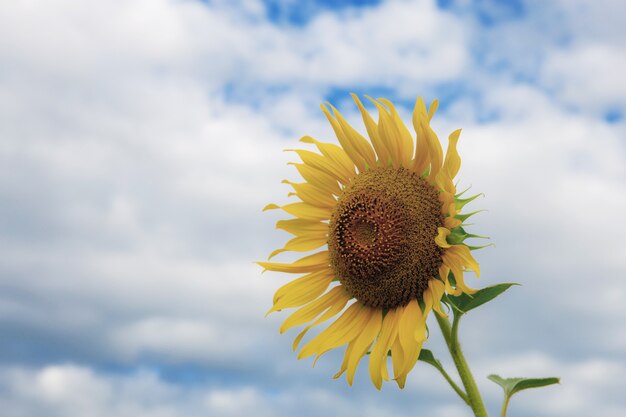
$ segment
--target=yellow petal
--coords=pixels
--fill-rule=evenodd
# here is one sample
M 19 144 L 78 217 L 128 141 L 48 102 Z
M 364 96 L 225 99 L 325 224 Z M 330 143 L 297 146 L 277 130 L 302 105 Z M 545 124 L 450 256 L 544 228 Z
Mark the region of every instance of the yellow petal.
M 331 105 L 330 105 L 336 118 L 340 125 L 345 135 L 347 140 L 351 142 L 355 150 L 364 161 L 372 168 L 376 166 L 376 155 L 369 142 L 345 120 L 341 114 Z
M 450 180 L 453 180 L 457 174 L 460 168 L 461 160 L 457 150 L 457 145 L 459 137 L 460 137 L 461 129 L 458 129 L 451 133 L 448 140 L 449 140 L 443 167 L 443 170 L 447 175 Z
M 460 295 L 463 291 L 459 285 L 459 281 L 464 282 L 463 277 L 463 267 L 461 261 L 456 257 L 447 249 L 442 256 L 443 263 L 453 275 L 457 286 L 453 288 L 450 283 L 448 278 L 446 278 L 446 291 L 451 294 L 456 296 Z M 440 273 L 441 275 L 441 268 Z
M 341 190 L 336 177 L 325 172 L 317 168 L 305 164 L 289 163 L 295 166 L 298 171 L 305 181 L 328 193 L 336 196 L 340 196 Z
M 321 104 L 320 107 L 330 123 L 334 131 L 341 146 L 357 168 L 361 172 L 365 171 L 365 161 L 358 151 L 352 140 L 347 135 L 340 124 L 330 113 L 324 104 Z M 334 113 L 339 113 L 333 107 Z
M 309 204 L 302 202 L 297 203 L 293 203 L 282 206 L 280 208 L 287 213 L 299 218 L 306 220 L 320 221 L 321 220 L 330 220 L 332 208 L 326 207 L 316 207 Z
M 299 236 L 292 239 L 287 242 L 283 248 L 273 251 L 268 258 L 269 259 L 283 252 L 290 251 L 301 252 L 305 252 L 317 249 L 327 244 L 327 237 L 326 233 L 321 235 L 311 236 Z
M 393 309 L 388 311 L 384 318 L 380 334 L 370 355 L 369 369 L 371 379 L 376 388 L 380 390 L 382 386 L 382 379 L 388 379 L 386 363 L 387 355 L 397 335 L 398 323 L 397 317 L 398 319 L 397 309 Z
M 452 217 L 456 214 L 452 214 L 453 212 L 456 213 L 455 203 L 454 193 L 445 191 L 445 188 L 439 184 L 438 185 L 441 190 L 439 194 L 439 199 L 442 204 L 441 212 L 443 215 Z M 454 189 L 454 185 L 453 186 Z
M 268 204 L 261 210 L 264 211 L 278 209 L 281 207 L 273 203 L 269 203 L 271 204 Z
M 420 327 L 425 327 L 425 321 L 422 312 L 416 299 L 412 299 L 406 306 L 399 322 L 398 335 L 398 339 L 402 347 L 404 354 L 404 363 L 399 375 L 407 375 L 411 371 L 418 359 L 421 348 L 421 342 L 415 338 L 415 331 Z
M 365 355 L 377 336 L 379 335 L 383 319 L 382 318 L 382 310 L 370 308 L 370 317 L 365 327 L 359 336 L 355 339 L 353 348 L 348 362 L 347 373 L 347 380 L 349 385 L 352 385 L 355 373 L 361 358 Z
M 413 168 L 416 173 L 421 176 L 426 170 L 430 164 L 428 145 L 426 136 L 421 119 L 422 115 L 426 110 L 423 98 L 419 97 L 416 101 L 412 115 L 412 120 L 416 135 L 416 146 L 413 164 Z
M 417 102 L 413 115 L 413 122 L 415 130 L 424 137 L 428 151 L 428 158 L 430 165 L 430 171 L 428 177 L 433 184 L 436 181 L 437 175 L 442 166 L 443 154 L 440 142 L 435 133 L 430 126 L 428 116 L 425 105 L 422 99 L 420 97 Z
M 477 277 L 481 276 L 480 275 L 480 268 L 478 263 L 473 257 L 468 247 L 464 245 L 460 244 L 461 245 L 452 245 L 451 248 L 446 250 L 446 254 L 452 255 L 462 260 L 462 264 L 476 273 Z
M 316 361 L 323 354 L 332 349 L 337 348 L 350 342 L 360 334 L 366 324 L 367 314 L 367 309 L 360 302 L 355 302 L 333 323 L 303 347 L 298 356 L 298 360 L 316 354 L 317 356 Z M 364 309 L 366 309 L 363 315 Z
M 444 227 L 438 227 L 438 234 L 436 238 L 435 237 L 435 241 L 439 247 L 445 248 L 449 248 L 451 246 L 446 240 L 448 235 L 452 232 L 448 229 Z
M 359 99 L 355 94 L 350 94 L 359 108 L 371 142 L 375 150 L 379 160 L 381 161 L 383 166 L 387 166 L 390 160 L 390 156 L 388 151 L 378 133 L 378 127 Z
M 444 251 L 442 258 L 445 265 L 449 267 L 454 277 L 456 284 L 454 295 L 458 295 L 462 292 L 469 294 L 474 294 L 476 290 L 466 286 L 464 281 L 463 270 L 468 266 L 475 271 L 479 270 L 478 265 L 469 252 L 469 248 L 463 245 L 453 245 Z
M 276 303 L 288 295 L 296 293 L 304 293 L 309 291 L 320 283 L 325 283 L 329 284 L 335 275 L 329 268 L 328 270 L 324 270 L 310 273 L 289 282 L 278 289 L 274 295 L 273 302 Z
M 377 99 L 389 108 L 395 125 L 399 134 L 398 141 L 400 147 L 402 166 L 408 168 L 411 166 L 411 162 L 413 158 L 414 146 L 411 134 L 400 117 L 394 105 L 389 100 L 382 98 Z
M 349 295 L 345 292 L 344 288 L 340 286 L 334 287 L 324 295 L 292 313 L 283 323 L 280 328 L 280 332 L 281 334 L 291 328 L 308 322 L 314 319 L 335 304 L 345 302 L 350 299 Z
M 418 325 L 415 329 L 414 333 L 414 337 L 419 343 L 423 343 L 427 337 L 426 321 L 429 314 L 432 309 L 433 305 L 433 299 L 430 288 L 427 288 L 424 292 L 422 296 L 424 304 L 422 312 L 423 325 Z
M 396 125 L 392 117 L 382 104 L 370 97 L 366 96 L 377 108 L 379 112 L 378 129 L 378 135 L 387 150 L 394 167 L 397 168 L 402 165 L 402 149 L 400 143 L 400 134 Z
M 436 180 L 438 174 L 442 166 L 443 155 L 443 151 L 439 140 L 436 134 L 429 125 L 426 124 L 424 127 L 429 151 L 429 156 L 431 169 L 429 175 L 432 182 Z
M 445 286 L 445 289 L 446 293 L 457 296 L 460 295 L 461 291 L 454 288 L 452 286 L 449 280 L 449 276 L 450 268 L 443 263 L 439 268 L 439 275 L 440 279 L 444 282 Z
M 344 184 L 348 184 L 350 176 L 345 172 L 340 164 L 328 157 L 306 150 L 295 150 L 289 149 L 286 151 L 292 151 L 298 154 L 304 164 L 321 171 L 331 176 L 336 180 Z
M 470 294 L 474 294 L 477 290 L 469 287 L 465 284 L 464 277 L 464 273 L 463 269 L 456 266 L 450 267 L 455 280 L 455 287 L 456 293 L 453 295 L 459 295 L 462 293 Z
M 333 376 L 333 379 L 336 379 L 340 377 L 347 369 L 347 365 L 352 351 L 354 347 L 355 341 L 353 340 L 354 341 L 350 342 L 346 348 L 343 359 L 342 364 L 339 371 Z
M 406 379 L 406 374 L 402 373 L 405 362 L 404 353 L 402 347 L 397 337 L 391 347 L 391 351 L 392 365 L 394 374 L 394 378 L 398 384 L 401 389 L 404 388 L 404 383 Z
M 399 325 L 399 335 L 398 333 L 399 340 L 405 351 L 410 352 L 415 344 L 414 332 L 420 322 L 423 321 L 423 316 L 419 305 L 416 299 L 412 299 L 405 307 L 400 318 Z
M 328 251 L 322 251 L 315 254 L 304 257 L 290 264 L 269 262 L 258 262 L 256 263 L 266 270 L 279 272 L 296 273 L 302 273 L 313 272 L 328 269 L 329 267 L 329 262 Z
M 300 342 L 305 335 L 311 328 L 320 324 L 337 315 L 342 311 L 349 300 L 350 299 L 346 298 L 334 304 L 326 311 L 312 323 L 302 330 L 293 341 L 292 348 L 293 351 L 296 351 Z
M 277 290 L 274 296 L 274 305 L 266 314 L 287 308 L 299 307 L 315 299 L 325 292 L 333 279 L 334 275 L 331 271 L 320 271 L 308 274 L 284 285 Z
M 442 310 L 441 305 L 441 300 L 445 291 L 445 283 L 437 279 L 430 279 L 428 285 L 433 298 L 433 310 L 437 312 L 441 317 L 448 317 L 448 315 Z
M 435 99 L 431 104 L 431 105 L 428 110 L 428 118 L 429 122 L 431 121 L 435 113 L 438 108 L 439 103 L 438 100 Z
M 317 236 L 325 236 L 328 232 L 328 223 L 317 221 L 300 219 L 278 220 L 275 227 L 297 236 L 308 236 L 312 235 Z
M 289 195 L 295 195 L 301 199 L 304 202 L 313 206 L 323 208 L 331 208 L 335 207 L 337 202 L 333 195 L 322 190 L 312 184 L 304 183 L 294 183 L 284 179 L 283 182 L 291 185 L 295 192 L 295 193 Z
M 453 229 L 461 225 L 462 224 L 461 220 L 454 217 L 445 217 L 444 220 L 444 226 L 448 229 Z
M 315 144 L 323 155 L 334 162 L 338 166 L 345 177 L 349 179 L 354 177 L 356 173 L 354 164 L 344 150 L 339 146 L 329 143 L 322 143 L 309 136 L 304 136 L 299 140 L 302 142 Z

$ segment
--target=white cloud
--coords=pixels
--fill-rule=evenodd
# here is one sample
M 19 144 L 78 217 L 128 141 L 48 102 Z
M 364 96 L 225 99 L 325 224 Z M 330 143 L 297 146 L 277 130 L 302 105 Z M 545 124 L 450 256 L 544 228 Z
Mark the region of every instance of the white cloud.
M 504 79 L 508 83 L 523 81 L 536 84 L 549 93 L 550 99 L 567 108 L 598 116 L 617 111 L 622 113 L 625 106 L 622 75 L 626 69 L 626 51 L 623 46 L 626 39 L 622 17 L 626 12 L 625 3 L 618 0 L 606 0 L 591 2 L 583 0 L 566 0 L 550 2 L 531 0 L 520 2 L 520 14 L 514 18 L 499 21 L 491 27 L 484 28 L 479 22 L 471 22 L 470 43 L 477 51 L 475 58 L 477 65 L 470 66 L 470 72 L 463 77 L 471 82 L 479 92 L 488 90 L 495 81 Z M 471 13 L 473 7 L 466 5 L 464 13 Z
M 183 414 L 190 416 L 211 415 L 225 415 L 239 416 L 250 410 L 250 400 L 258 403 L 258 394 L 249 388 L 234 390 L 227 397 L 228 391 L 183 389 L 162 380 L 152 371 L 139 371 L 129 375 L 101 375 L 88 368 L 71 365 L 58 365 L 37 369 L 10 368 L 4 370 L 2 382 L 3 394 L 0 399 L 4 412 L 14 416 L 23 416 L 44 415 L 52 417 L 61 416 L 67 417 L 88 415 L 93 416 L 139 417 L 148 416 L 168 417 Z
M 0 378 L 0 404 L 4 412 L 16 417 L 28 416 L 69 417 L 89 415 L 96 417 L 165 417 L 185 415 L 190 417 L 212 415 L 228 417 L 259 416 L 289 416 L 296 415 L 307 417 L 336 413 L 341 415 L 370 417 L 393 414 L 403 407 L 408 406 L 415 410 L 437 416 L 446 417 L 467 416 L 457 406 L 443 405 L 408 396 L 401 397 L 378 394 L 355 395 L 354 391 L 336 390 L 332 386 L 324 388 L 293 386 L 282 386 L 279 391 L 270 392 L 267 388 L 245 385 L 237 387 L 217 386 L 210 383 L 204 383 L 182 386 L 174 382 L 168 382 L 149 370 L 140 370 L 130 373 L 103 373 L 84 367 L 72 365 L 55 365 L 42 368 L 4 368 Z
M 511 279 L 525 284 L 498 313 L 472 323 L 477 329 L 468 335 L 467 349 L 487 364 L 485 344 L 512 354 L 528 347 L 566 353 L 560 363 L 541 355 L 548 368 L 576 384 L 566 392 L 573 397 L 588 378 L 596 388 L 578 396 L 583 412 L 553 400 L 551 411 L 581 415 L 604 398 L 597 372 L 624 367 L 602 357 L 621 354 L 626 343 L 620 332 L 626 316 L 622 301 L 626 291 L 619 274 L 624 270 L 621 213 L 626 211 L 624 123 L 608 124 L 599 116 L 609 105 L 624 108 L 624 93 L 616 83 L 622 63 L 621 35 L 602 31 L 596 19 L 588 38 L 578 37 L 569 45 L 535 42 L 537 21 L 513 21 L 499 33 L 510 53 L 494 48 L 494 57 L 516 59 L 511 71 L 493 75 L 470 54 L 482 30 L 462 17 L 438 10 L 433 2 L 392 1 L 363 11 L 348 10 L 344 14 L 322 13 L 302 27 L 277 27 L 264 20 L 261 3 L 247 2 L 245 11 L 225 2 L 208 5 L 188 1 L 72 2 L 60 0 L 52 3 L 16 2 L 0 4 L 0 59 L 8 64 L 0 74 L 0 214 L 0 325 L 11 342 L 0 354 L 4 360 L 48 360 L 48 355 L 88 365 L 60 365 L 27 370 L 12 368 L 3 381 L 13 395 L 1 400 L 16 415 L 42 415 L 54 404 L 60 415 L 84 415 L 88 405 L 98 404 L 104 416 L 164 416 L 185 414 L 272 415 L 277 407 L 296 410 L 299 399 L 274 397 L 255 383 L 298 384 L 311 392 L 306 404 L 332 402 L 345 415 L 364 415 L 353 407 L 370 394 L 366 372 L 353 392 L 328 380 L 341 358 L 331 355 L 314 369 L 289 354 L 291 335 L 279 337 L 276 329 L 285 312 L 263 320 L 274 290 L 290 277 L 265 274 L 252 264 L 287 238 L 271 225 L 279 215 L 259 212 L 266 202 L 285 202 L 287 190 L 278 183 L 285 177 L 296 177 L 282 148 L 295 146 L 298 135 L 332 136 L 316 105 L 332 86 L 390 87 L 400 99 L 431 92 L 439 82 L 465 83 L 481 95 L 457 99 L 434 120 L 441 137 L 461 126 L 462 183 L 488 195 L 472 207 L 489 209 L 471 230 L 491 235 L 498 247 L 478 254 L 484 273 L 478 286 Z M 237 371 L 232 387 L 186 388 L 166 383 L 148 371 L 124 376 L 99 375 L 89 362 L 134 365 L 148 358 L 168 367 L 187 362 L 214 371 L 217 384 L 230 380 L 222 373 Z M 372 415 L 397 412 L 412 404 L 390 388 L 385 394 L 399 401 L 395 406 L 366 401 Z M 537 85 L 512 80 L 517 69 L 530 65 L 540 76 Z M 437 395 L 421 370 L 412 377 L 410 388 Z M 566 28 L 579 34 L 588 14 L 576 12 Z M 455 405 L 432 409 L 432 415 L 467 415 Z M 524 50 L 535 50 L 549 58 L 525 61 Z M 355 109 L 345 112 L 361 129 Z M 24 343 L 35 353 L 14 353 Z M 570 103 L 580 107 L 579 114 L 567 111 Z M 28 384 L 35 384 L 34 397 L 28 397 Z M 139 395 L 122 394 L 120 385 Z
M 468 412 L 438 378 L 414 392 L 405 391 L 399 394 L 389 392 L 377 393 L 337 389 L 337 382 L 326 383 L 324 388 L 293 386 L 282 386 L 271 394 L 264 388 L 245 384 L 237 387 L 219 386 L 209 382 L 199 382 L 189 385 L 166 380 L 148 369 L 125 373 L 100 372 L 86 367 L 67 364 L 35 368 L 5 367 L 0 378 L 0 404 L 3 410 L 13 416 L 31 416 L 38 415 L 71 417 L 84 415 L 118 417 L 133 416 L 216 415 L 233 417 L 253 414 L 261 416 L 283 416 L 294 415 L 311 416 L 332 412 L 348 416 L 374 416 L 411 410 L 443 417 L 470 416 Z M 505 377 L 527 375 L 542 377 L 561 375 L 561 384 L 540 389 L 521 392 L 514 397 L 510 405 L 510 412 L 517 415 L 552 416 L 564 416 L 597 414 L 609 417 L 618 417 L 625 407 L 620 388 L 624 383 L 624 362 L 595 358 L 573 363 L 561 361 L 539 353 L 528 352 L 479 362 L 475 370 L 489 409 L 497 410 L 502 397 L 501 388 L 482 378 L 492 372 Z M 429 374 L 420 368 L 421 377 L 441 378 L 433 372 Z M 440 392 L 432 389 L 433 381 Z
M 599 113 L 613 111 L 626 108 L 626 87 L 623 81 L 623 75 L 626 71 L 626 50 L 622 44 L 616 45 L 601 43 L 581 43 L 556 51 L 547 58 L 543 70 L 543 76 L 548 87 L 558 92 L 560 98 L 565 104 L 574 105 L 579 108 L 590 108 Z

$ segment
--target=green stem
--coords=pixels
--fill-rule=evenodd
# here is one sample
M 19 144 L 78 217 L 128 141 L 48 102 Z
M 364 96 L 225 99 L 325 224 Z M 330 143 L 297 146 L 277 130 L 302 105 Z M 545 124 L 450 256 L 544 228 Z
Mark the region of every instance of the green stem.
M 457 334 L 458 330 L 458 323 L 459 317 L 455 315 L 452 329 L 448 319 L 441 317 L 437 314 L 434 314 L 437 320 L 451 355 L 462 381 L 469 400 L 469 404 L 473 411 L 476 417 L 488 417 L 485 407 L 476 384 L 466 361 L 464 357 L 459 343 Z
M 459 350 L 460 350 L 460 346 L 458 340 L 458 327 L 460 320 L 460 315 L 458 315 L 454 314 L 451 333 L 451 344 L 454 346 L 459 346 Z
M 506 417 L 507 410 L 510 398 L 510 396 L 505 395 L 505 396 L 502 407 L 500 417 Z
M 441 367 L 436 367 L 440 372 L 453 389 L 465 403 L 469 406 L 470 404 L 469 400 L 466 393 L 455 383 L 447 373 L 444 368 L 440 366 Z

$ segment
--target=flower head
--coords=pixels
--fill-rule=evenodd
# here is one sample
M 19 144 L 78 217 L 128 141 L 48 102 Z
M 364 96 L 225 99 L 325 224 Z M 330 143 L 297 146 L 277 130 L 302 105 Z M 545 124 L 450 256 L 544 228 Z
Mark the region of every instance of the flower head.
M 292 263 L 258 262 L 266 270 L 304 275 L 278 289 L 269 313 L 287 308 L 297 308 L 280 327 L 281 333 L 295 326 L 308 324 L 294 340 L 293 349 L 297 349 L 302 339 L 311 328 L 332 319 L 332 323 L 303 346 L 297 357 L 319 356 L 333 349 L 346 346 L 343 363 L 335 378 L 345 373 L 351 385 L 359 362 L 369 352 L 369 374 L 374 385 L 380 389 L 383 380 L 390 380 L 386 358 L 391 354 L 393 378 L 401 388 L 418 359 L 422 346 L 427 337 L 426 320 L 431 310 L 442 316 L 441 300 L 445 293 L 456 295 L 476 292 L 465 285 L 464 272 L 469 269 L 479 275 L 479 267 L 464 240 L 475 235 L 466 234 L 462 223 L 471 214 L 461 214 L 462 207 L 474 198 L 461 199 L 453 181 L 460 167 L 460 158 L 456 149 L 460 129 L 450 134 L 445 157 L 440 142 L 429 124 L 438 106 L 436 101 L 427 109 L 421 97 L 417 100 L 412 119 L 415 135 L 405 126 L 392 103 L 385 99 L 371 100 L 379 112 L 378 123 L 374 121 L 357 96 L 353 95 L 368 133 L 369 140 L 356 131 L 331 104 L 332 113 L 322 104 L 322 110 L 328 119 L 341 146 L 320 142 L 306 135 L 300 141 L 315 145 L 319 153 L 306 150 L 294 150 L 302 162 L 293 164 L 305 181 L 298 184 L 287 181 L 300 201 L 282 206 L 271 204 L 264 209 L 282 209 L 294 218 L 278 221 L 276 227 L 295 235 L 283 248 L 273 251 L 270 258 L 284 251 L 306 252 L 317 251 Z

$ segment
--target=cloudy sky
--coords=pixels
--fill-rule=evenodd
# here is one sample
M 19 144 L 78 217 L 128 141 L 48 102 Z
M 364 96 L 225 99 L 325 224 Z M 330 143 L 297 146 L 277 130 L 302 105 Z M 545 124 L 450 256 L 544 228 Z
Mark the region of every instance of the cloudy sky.
M 626 302 L 626 224 L 626 2 L 573 0 L 421 0 L 417 1 L 173 0 L 0 1 L 0 408 L 6 417 L 341 416 L 402 416 L 467 417 L 471 414 L 432 368 L 418 363 L 402 392 L 393 383 L 376 392 L 362 368 L 352 388 L 330 378 L 340 364 L 340 353 L 327 354 L 313 369 L 310 361 L 297 361 L 289 346 L 295 333 L 277 334 L 285 313 L 263 318 L 275 289 L 291 277 L 266 272 L 254 265 L 288 238 L 273 227 L 280 213 L 260 213 L 266 202 L 288 202 L 283 178 L 297 178 L 283 149 L 294 146 L 303 134 L 335 140 L 317 105 L 329 99 L 363 132 L 348 92 L 391 98 L 407 117 L 418 94 L 442 103 L 433 124 L 442 137 L 462 126 L 460 185 L 486 194 L 471 207 L 488 210 L 475 217 L 474 233 L 489 235 L 496 246 L 475 253 L 484 273 L 474 287 L 512 281 L 523 284 L 465 319 L 460 336 L 492 415 L 498 414 L 501 392 L 485 376 L 561 376 L 562 385 L 522 393 L 511 402 L 509 417 L 586 416 L 620 417 L 626 415 Z M 450 366 L 435 325 L 428 345 Z

